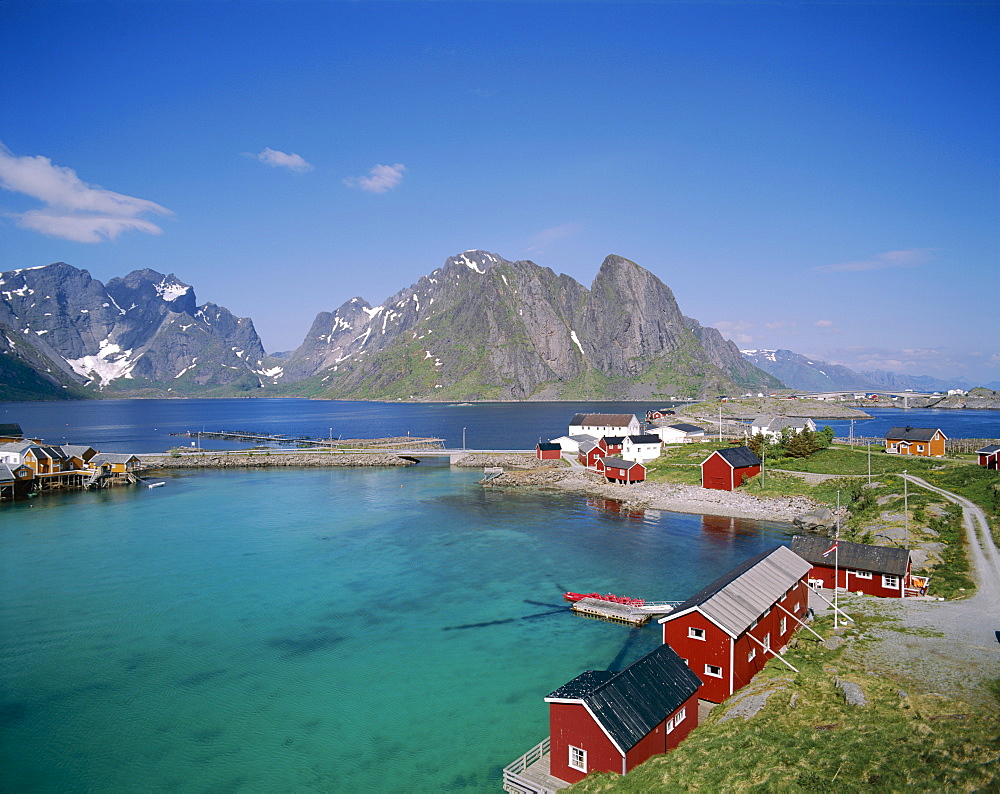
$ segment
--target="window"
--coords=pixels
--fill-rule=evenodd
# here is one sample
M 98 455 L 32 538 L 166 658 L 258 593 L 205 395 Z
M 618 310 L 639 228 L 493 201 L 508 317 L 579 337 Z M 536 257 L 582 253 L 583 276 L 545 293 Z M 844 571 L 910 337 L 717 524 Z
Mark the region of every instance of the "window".
M 701 640 L 705 640 L 705 630 L 700 628 L 689 627 L 688 632 L 688 637 L 697 639 Z
M 863 579 L 872 579 L 872 573 L 867 571 L 855 571 L 854 574 L 856 578 Z
M 587 772 L 587 767 L 586 762 L 587 756 L 587 752 L 580 748 L 573 746 L 569 746 L 569 766 L 572 768 L 583 772 Z
M 762 643 L 765 650 L 770 650 L 770 635 L 768 632 L 763 638 Z
M 787 625 L 787 617 L 782 617 L 779 622 L 779 633 L 782 634 L 786 633 Z
M 675 725 L 679 725 L 686 717 L 686 707 L 682 707 L 677 713 L 674 717 Z
M 722 669 L 721 667 L 709 664 L 706 664 L 704 670 L 706 675 L 713 677 L 722 678 Z
M 751 629 L 757 626 L 759 621 L 759 619 L 755 619 L 752 623 L 749 628 Z
M 757 648 L 752 646 L 748 654 L 748 661 L 751 661 L 756 657 L 757 653 Z
M 665 724 L 665 732 L 668 734 L 674 730 L 675 726 L 675 718 L 670 718 Z
M 884 588 L 893 589 L 899 589 L 899 577 L 887 575 L 883 575 L 882 579 L 882 583 Z
M 919 452 L 923 452 L 924 450 L 924 445 L 919 445 L 918 443 L 917 447 L 917 451 Z

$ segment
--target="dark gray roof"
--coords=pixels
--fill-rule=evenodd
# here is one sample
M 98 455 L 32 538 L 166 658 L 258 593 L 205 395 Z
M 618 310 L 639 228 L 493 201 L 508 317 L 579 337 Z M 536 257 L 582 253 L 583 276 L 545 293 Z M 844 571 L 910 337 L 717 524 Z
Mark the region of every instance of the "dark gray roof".
M 661 624 L 693 610 L 699 611 L 734 638 L 739 636 L 746 630 L 810 570 L 810 564 L 785 546 L 779 546 L 752 557 L 686 600 L 667 616 L 659 620 Z
M 636 466 L 643 466 L 639 462 L 625 460 L 617 457 L 607 457 L 603 459 L 605 468 L 614 468 L 629 469 Z
M 884 437 L 890 440 L 919 441 L 930 441 L 939 430 L 936 428 L 916 428 L 908 426 L 904 427 L 891 427 Z
M 10 469 L 8 465 L 4 463 L 0 463 L 0 482 L 12 482 L 16 480 L 12 470 Z
M 36 454 L 36 456 L 41 457 L 43 456 L 53 460 L 61 460 L 66 457 L 60 448 L 58 447 L 46 445 L 35 445 L 33 448 Z
M 634 444 L 658 444 L 662 443 L 662 439 L 659 436 L 651 434 L 642 434 L 640 435 L 631 435 L 627 438 Z
M 878 546 L 848 542 L 840 540 L 838 544 L 836 563 L 842 568 L 899 576 L 905 575 L 909 558 L 909 549 Z M 794 536 L 791 545 L 791 550 L 810 563 L 833 567 L 835 561 L 833 552 L 825 558 L 822 554 L 831 548 L 832 542 L 829 538 L 814 536 Z
M 716 450 L 713 454 L 718 454 L 732 466 L 738 468 L 761 465 L 761 461 L 748 447 L 742 446 L 737 446 Z
M 139 460 L 134 454 L 120 453 L 100 453 L 93 457 L 90 462 L 93 467 L 105 463 L 126 463 L 133 459 Z
M 994 445 L 989 445 L 980 449 L 976 451 L 976 454 L 983 454 L 988 455 L 993 454 L 1000 451 L 1000 445 Z
M 7 436 L 22 437 L 23 433 L 22 429 L 18 423 L 4 423 L 0 425 L 0 436 Z
M 539 450 L 544 451 L 553 451 L 557 450 L 561 451 L 561 445 L 557 443 L 549 442 L 539 442 L 537 446 Z
M 599 440 L 597 437 L 586 434 L 576 434 L 568 437 L 579 444 L 587 442 L 591 443 L 595 443 Z
M 666 426 L 669 428 L 678 430 L 686 433 L 701 432 L 705 432 L 704 428 L 686 423 L 679 423 Z
M 577 700 L 583 702 L 623 753 L 630 750 L 694 694 L 698 691 L 701 681 L 668 645 L 664 644 L 618 673 L 587 671 L 550 694 L 545 700 Z
M 606 445 L 615 445 L 619 446 L 623 444 L 625 436 L 605 436 L 603 439 Z

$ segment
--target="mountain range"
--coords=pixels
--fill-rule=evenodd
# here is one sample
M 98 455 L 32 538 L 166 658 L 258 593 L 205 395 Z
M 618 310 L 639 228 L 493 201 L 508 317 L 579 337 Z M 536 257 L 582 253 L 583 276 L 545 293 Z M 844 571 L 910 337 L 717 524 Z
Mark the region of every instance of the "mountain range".
M 754 365 L 774 376 L 790 388 L 812 392 L 848 390 L 879 390 L 902 391 L 909 389 L 920 392 L 945 391 L 958 388 L 967 390 L 977 385 L 962 378 L 944 380 L 928 376 L 914 376 L 879 370 L 857 372 L 845 366 L 821 361 L 787 350 L 747 349 L 740 352 Z M 997 384 L 980 384 L 992 389 L 997 388 Z
M 211 303 L 197 305 L 194 289 L 173 275 L 140 269 L 104 284 L 65 262 L 0 273 L 0 399 L 100 396 L 309 396 L 333 398 L 442 400 L 597 399 L 666 399 L 673 396 L 696 397 L 781 385 L 751 363 L 715 329 L 683 316 L 670 289 L 651 273 L 624 257 L 607 256 L 589 290 L 573 279 L 528 261 L 511 262 L 486 251 L 466 251 L 375 306 L 357 296 L 333 311 L 319 313 L 299 348 L 278 357 L 267 355 L 250 319 L 234 317 L 227 309 Z

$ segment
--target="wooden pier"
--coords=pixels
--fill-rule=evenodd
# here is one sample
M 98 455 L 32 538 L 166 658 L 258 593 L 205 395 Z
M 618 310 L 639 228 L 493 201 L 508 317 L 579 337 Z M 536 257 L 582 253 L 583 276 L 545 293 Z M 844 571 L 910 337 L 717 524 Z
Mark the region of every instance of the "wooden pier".
M 673 602 L 666 602 L 641 606 L 642 607 L 593 598 L 584 598 L 573 603 L 571 610 L 586 617 L 605 621 L 634 626 L 641 626 L 646 624 L 655 616 L 661 616 L 669 613 L 673 608 Z

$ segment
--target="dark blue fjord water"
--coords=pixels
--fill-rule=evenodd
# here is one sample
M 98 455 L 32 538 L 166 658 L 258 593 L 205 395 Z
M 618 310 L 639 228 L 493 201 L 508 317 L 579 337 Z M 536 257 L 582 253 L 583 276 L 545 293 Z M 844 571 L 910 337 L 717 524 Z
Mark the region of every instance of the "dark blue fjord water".
M 423 464 L 409 469 L 194 472 L 166 476 L 167 486 L 55 495 L 0 506 L 0 790 L 22 792 L 131 791 L 496 791 L 501 769 L 547 734 L 545 695 L 585 669 L 620 669 L 658 643 L 655 627 L 637 631 L 571 616 L 560 597 L 564 589 L 610 591 L 656 599 L 682 599 L 753 554 L 788 539 L 784 525 L 664 513 L 623 513 L 615 503 L 558 494 L 492 492 L 477 485 L 478 472 Z M 320 436 L 434 435 L 457 447 L 464 426 L 470 447 L 521 448 L 563 433 L 574 411 L 645 411 L 644 404 L 568 403 L 454 406 L 274 400 L 61 402 L 0 404 L 0 418 L 53 443 L 86 442 L 106 451 L 163 450 L 179 442 L 168 433 L 194 429 L 253 429 Z M 1000 437 L 996 412 L 939 412 L 908 424 L 936 423 L 952 436 Z M 907 418 L 879 414 L 886 426 L 907 423 Z

